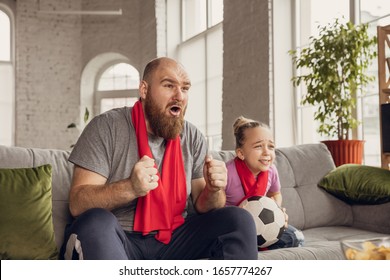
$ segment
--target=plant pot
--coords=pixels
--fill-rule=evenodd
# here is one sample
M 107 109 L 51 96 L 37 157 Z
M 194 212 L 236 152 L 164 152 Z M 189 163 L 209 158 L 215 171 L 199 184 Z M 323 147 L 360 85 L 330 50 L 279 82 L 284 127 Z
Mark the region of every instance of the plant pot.
M 324 141 L 320 141 L 327 146 L 332 156 L 335 163 L 336 167 L 347 163 L 362 164 L 363 159 L 364 143 L 366 141 L 360 140 L 328 140 Z

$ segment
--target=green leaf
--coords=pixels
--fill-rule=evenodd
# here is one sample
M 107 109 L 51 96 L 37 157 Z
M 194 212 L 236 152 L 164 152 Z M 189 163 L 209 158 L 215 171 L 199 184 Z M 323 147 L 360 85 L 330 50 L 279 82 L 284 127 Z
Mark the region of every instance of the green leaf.
M 333 23 L 323 26 L 318 26 L 319 32 L 318 37 L 310 37 L 308 46 L 299 50 L 290 50 L 289 53 L 292 57 L 293 63 L 297 70 L 301 69 L 300 75 L 294 76 L 291 80 L 294 87 L 304 85 L 307 91 L 302 97 L 302 104 L 317 106 L 319 110 L 314 113 L 314 118 L 320 122 L 318 132 L 329 137 L 337 136 L 341 139 L 347 139 L 349 130 L 357 126 L 358 121 L 351 116 L 356 104 L 356 97 L 361 91 L 364 95 L 364 88 L 369 82 L 374 80 L 375 76 L 370 76 L 366 71 L 371 64 L 373 59 L 377 56 L 376 45 L 376 37 L 368 35 L 368 24 L 355 25 L 350 22 L 343 24 L 337 18 Z
M 75 128 L 76 126 L 76 124 L 74 123 L 72 123 L 68 125 L 67 128 Z
M 87 107 L 85 108 L 84 119 L 84 123 L 88 123 L 87 122 L 89 118 L 89 111 Z

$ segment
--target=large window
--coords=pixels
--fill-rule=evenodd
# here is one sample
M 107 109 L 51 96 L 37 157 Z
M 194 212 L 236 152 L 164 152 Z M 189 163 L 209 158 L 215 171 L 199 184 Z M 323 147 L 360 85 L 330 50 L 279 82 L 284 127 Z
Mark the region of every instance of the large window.
M 97 84 L 97 90 L 95 94 L 95 107 L 97 107 L 97 112 L 102 113 L 111 109 L 126 106 L 132 106 L 138 99 L 138 88 L 140 80 L 139 72 L 132 65 L 125 63 L 118 63 L 107 68 L 100 77 Z
M 15 111 L 14 90 L 15 87 L 13 50 L 13 24 L 11 16 L 11 12 L 7 7 L 0 4 L 0 78 L 0 120 L 1 118 L 0 127 L 0 144 L 9 146 L 14 144 Z
M 296 31 L 296 37 L 297 47 L 304 47 L 308 43 L 309 37 L 318 35 L 318 25 L 322 26 L 333 21 L 336 17 L 342 21 L 353 21 L 356 23 L 363 23 L 370 22 L 370 31 L 372 35 L 376 35 L 376 26 L 390 24 L 390 17 L 386 17 L 390 12 L 390 3 L 386 0 L 362 0 L 360 1 L 340 0 L 318 1 L 314 0 L 301 0 L 297 2 L 296 16 L 298 24 Z M 378 89 L 378 81 L 375 80 L 359 94 L 356 116 L 361 121 L 361 125 L 353 133 L 357 138 L 365 140 L 365 148 L 364 163 L 368 165 L 380 166 L 380 147 L 379 112 Z M 297 117 L 298 143 L 314 143 L 324 139 L 316 132 L 318 125 L 313 119 L 313 112 L 317 109 L 310 106 L 301 106 L 301 98 L 304 88 L 297 92 Z M 377 76 L 377 63 L 375 59 L 370 70 L 373 75 Z
M 189 104 L 186 115 L 186 119 L 193 123 L 203 132 L 207 139 L 209 144 L 209 148 L 217 150 L 221 148 L 222 142 L 221 136 L 222 128 L 222 80 L 223 58 L 223 35 L 222 30 L 223 8 L 223 0 L 182 0 L 181 22 L 182 24 L 182 39 L 178 46 L 178 54 L 179 60 L 185 67 L 191 78 L 192 85 L 189 96 Z
M 196 35 L 219 23 L 223 21 L 223 0 L 183 0 L 182 3 L 183 12 L 182 10 L 183 36 L 184 40 Z
M 332 21 L 337 18 L 343 21 L 349 19 L 349 5 L 348 7 L 349 0 L 334 0 L 326 1 L 302 0 L 296 3 L 299 4 L 296 10 L 297 12 L 296 16 L 299 20 L 299 27 L 296 33 L 298 38 L 296 40 L 298 44 L 297 48 L 304 47 L 308 44 L 310 36 L 318 36 L 318 26 L 322 26 Z M 307 105 L 303 106 L 301 104 L 302 97 L 304 94 L 305 87 L 301 87 L 297 93 L 297 108 L 298 122 L 297 126 L 298 130 L 298 143 L 313 143 L 325 140 L 316 131 L 319 125 L 313 118 L 313 115 L 316 108 Z

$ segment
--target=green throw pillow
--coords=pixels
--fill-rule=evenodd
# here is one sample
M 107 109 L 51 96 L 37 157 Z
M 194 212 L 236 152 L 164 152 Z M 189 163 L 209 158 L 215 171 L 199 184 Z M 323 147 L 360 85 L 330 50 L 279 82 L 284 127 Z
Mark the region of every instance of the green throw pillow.
M 378 204 L 388 202 L 390 201 L 390 171 L 388 170 L 376 167 L 353 164 L 344 164 L 333 170 L 321 179 L 318 185 L 339 198 L 351 203 L 370 204 Z
M 52 196 L 51 181 L 52 169 L 50 164 L 34 168 L 6 169 L 0 169 L 0 259 L 58 259 L 58 253 L 55 241 L 54 230 L 52 219 Z

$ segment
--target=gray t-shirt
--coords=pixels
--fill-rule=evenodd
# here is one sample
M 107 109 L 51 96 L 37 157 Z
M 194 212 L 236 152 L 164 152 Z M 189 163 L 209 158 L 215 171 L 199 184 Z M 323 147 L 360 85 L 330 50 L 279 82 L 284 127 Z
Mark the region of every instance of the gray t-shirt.
M 96 117 L 86 126 L 71 153 L 69 159 L 70 162 L 97 173 L 107 178 L 107 183 L 115 182 L 129 177 L 134 165 L 139 159 L 137 142 L 135 132 L 131 118 L 131 112 L 132 108 L 126 107 L 111 110 Z M 207 146 L 205 138 L 199 130 L 189 122 L 185 121 L 184 129 L 181 134 L 181 143 L 184 166 L 186 174 L 187 194 L 187 205 L 186 210 L 183 214 L 184 218 L 189 212 L 194 212 L 191 197 L 191 180 L 203 177 L 203 166 L 205 157 L 207 153 Z M 126 231 L 133 231 L 134 212 L 136 205 L 136 199 L 127 206 L 112 210 L 121 225 Z M 162 138 L 151 135 L 148 135 L 150 149 L 161 173 L 161 164 L 165 149 L 166 141 Z

